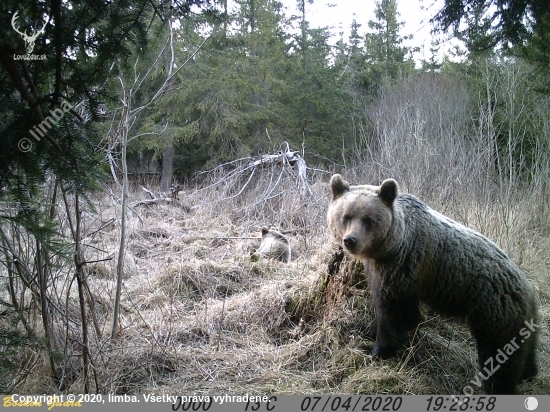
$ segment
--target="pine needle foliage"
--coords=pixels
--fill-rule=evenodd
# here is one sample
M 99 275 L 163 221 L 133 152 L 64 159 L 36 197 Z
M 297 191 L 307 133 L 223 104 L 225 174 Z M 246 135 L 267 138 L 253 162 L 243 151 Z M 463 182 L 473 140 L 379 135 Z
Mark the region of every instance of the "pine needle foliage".
M 0 323 L 0 360 L 5 367 L 10 367 L 8 353 L 26 345 L 34 332 L 43 338 L 44 345 L 36 347 L 46 349 L 52 377 L 59 391 L 65 388 L 69 379 L 65 372 L 70 357 L 77 353 L 82 355 L 84 391 L 89 391 L 89 353 L 87 349 L 87 304 L 93 310 L 93 300 L 87 291 L 82 244 L 86 213 L 94 211 L 86 196 L 98 188 L 107 175 L 99 143 L 101 138 L 97 126 L 104 120 L 106 103 L 117 98 L 109 89 L 108 79 L 116 62 L 123 66 L 130 55 L 147 52 L 151 24 L 156 21 L 165 22 L 167 11 L 178 17 L 199 12 L 209 4 L 209 0 L 175 0 L 169 1 L 132 0 L 110 1 L 89 0 L 80 2 L 56 0 L 45 2 L 7 0 L 0 5 L 0 197 L 0 278 L 7 286 L 9 304 L 21 315 L 14 324 Z M 74 309 L 81 317 L 81 328 L 72 332 L 84 351 L 67 343 L 69 312 Z M 73 283 L 79 286 L 77 299 L 73 302 L 70 291 Z M 0 381 L 0 392 L 11 389 Z M 28 331 L 25 335 L 17 331 L 23 326 Z M 63 329 L 56 322 L 66 323 Z M 38 311 L 27 311 L 34 306 Z

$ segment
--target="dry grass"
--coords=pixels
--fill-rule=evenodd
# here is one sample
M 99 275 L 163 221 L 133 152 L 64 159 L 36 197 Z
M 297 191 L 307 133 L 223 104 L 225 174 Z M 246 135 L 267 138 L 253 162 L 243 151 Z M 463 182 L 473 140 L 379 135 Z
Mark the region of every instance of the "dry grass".
M 462 389 L 478 372 L 475 344 L 464 326 L 426 311 L 426 321 L 415 333 L 412 346 L 398 359 L 384 361 L 373 360 L 369 353 L 373 343 L 363 337 L 373 314 L 367 294 L 340 295 L 327 303 L 328 264 L 333 252 L 325 218 L 329 195 L 328 179 L 317 176 L 311 188 L 314 195 L 305 203 L 298 201 L 298 190 L 291 181 L 283 180 L 280 187 L 287 195 L 275 198 L 263 208 L 249 206 L 257 195 L 252 188 L 241 197 L 229 199 L 224 191 L 188 191 L 192 209 L 190 213 L 170 204 L 141 206 L 129 211 L 127 246 L 120 327 L 116 342 L 109 341 L 114 294 L 120 211 L 118 203 L 104 194 L 97 194 L 93 201 L 97 212 L 88 213 L 86 232 L 95 234 L 85 239 L 87 261 L 98 261 L 89 265 L 89 281 L 95 300 L 95 315 L 98 321 L 98 331 L 90 325 L 93 387 L 104 393 L 145 393 L 322 394 L 326 393 L 441 394 L 462 393 Z M 540 304 L 542 329 L 539 353 L 540 375 L 532 382 L 523 384 L 519 390 L 525 393 L 550 393 L 550 284 L 549 280 L 550 250 L 548 215 L 540 212 L 536 187 L 504 202 L 475 201 L 467 197 L 454 197 L 452 202 L 440 196 L 422 197 L 434 208 L 482 232 L 497 242 L 520 265 L 534 285 Z M 266 260 L 252 262 L 249 255 L 259 244 L 261 226 L 274 224 L 280 226 L 287 232 L 291 242 L 293 260 L 289 264 Z M 19 393 L 53 393 L 58 390 L 49 377 L 47 360 L 40 353 L 29 349 L 17 355 L 17 361 L 28 375 L 14 388 Z M 70 322 L 67 326 L 58 318 L 59 336 L 68 336 L 69 355 L 64 363 L 68 392 L 83 392 L 82 367 L 78 354 L 79 312 L 68 304 Z M 373 176 L 353 177 L 361 174 L 349 170 L 353 183 L 376 182 Z M 132 194 L 133 199 L 142 198 L 143 193 L 135 189 Z
M 189 199 L 194 206 L 189 214 L 172 205 L 141 206 L 130 213 L 120 332 L 115 343 L 108 341 L 114 296 L 119 207 L 104 195 L 94 199 L 98 212 L 97 226 L 114 218 L 114 223 L 97 233 L 86 252 L 88 260 L 114 259 L 95 263 L 90 268 L 89 281 L 96 299 L 96 313 L 102 335 L 93 334 L 91 350 L 99 391 L 106 393 L 180 393 L 287 394 L 360 393 L 404 394 L 459 393 L 477 373 L 475 345 L 465 327 L 427 312 L 427 320 L 415 334 L 412 347 L 399 359 L 385 361 L 373 360 L 369 354 L 373 343 L 361 337 L 373 314 L 367 297 L 355 295 L 344 298 L 327 317 L 322 307 L 323 280 L 332 251 L 325 216 L 328 199 L 328 184 L 320 179 L 311 187 L 318 198 L 305 206 L 291 199 L 281 200 L 278 208 L 270 207 L 271 218 L 266 220 L 267 212 L 245 214 L 246 202 L 222 201 L 211 193 L 199 192 Z M 521 210 L 510 214 L 506 232 L 501 229 L 501 218 L 495 210 L 460 207 L 457 203 L 454 217 L 482 230 L 497 241 L 516 258 L 535 286 L 540 303 L 543 327 L 540 349 L 540 376 L 519 389 L 526 393 L 550 393 L 550 338 L 548 332 L 550 317 L 550 288 L 548 280 L 548 250 L 550 242 L 542 226 L 534 226 L 528 213 Z M 261 225 L 282 224 L 290 233 L 293 261 L 287 264 L 273 261 L 252 262 L 248 256 L 259 244 Z M 17 391 L 39 393 L 56 391 L 47 377 L 46 361 L 35 363 L 31 377 L 21 383 Z M 70 393 L 83 391 L 79 359 L 74 357 L 67 365 Z M 297 189 L 286 186 L 290 198 Z M 138 198 L 143 195 L 136 190 L 131 196 Z
M 89 316 L 92 389 L 105 393 L 148 393 L 317 394 L 330 393 L 458 394 L 478 372 L 475 345 L 466 327 L 426 311 L 426 321 L 416 332 L 412 345 L 399 360 L 376 361 L 369 355 L 372 343 L 362 337 L 373 315 L 367 294 L 338 295 L 339 289 L 327 291 L 328 264 L 333 252 L 325 218 L 329 199 L 328 174 L 308 170 L 312 195 L 305 201 L 300 196 L 290 165 L 271 165 L 243 174 L 232 174 L 232 165 L 201 176 L 197 186 L 185 188 L 192 212 L 167 204 L 137 206 L 128 211 L 127 245 L 120 325 L 116 341 L 109 340 L 120 229 L 120 200 L 103 192 L 89 195 L 95 210 L 87 209 L 82 213 L 85 251 L 89 284 L 93 294 L 97 329 Z M 539 353 L 540 374 L 534 381 L 520 386 L 522 393 L 550 394 L 550 213 L 547 188 L 550 184 L 550 126 L 546 101 L 533 102 L 534 111 L 519 105 L 526 122 L 516 124 L 508 155 L 496 150 L 501 126 L 490 105 L 473 100 L 459 81 L 427 75 L 404 79 L 382 87 L 379 98 L 366 108 L 369 125 L 358 125 L 358 144 L 345 154 L 347 167 L 340 171 L 353 184 L 378 184 L 386 177 L 395 177 L 403 191 L 416 195 L 433 208 L 490 237 L 518 263 L 533 284 L 540 304 L 541 330 Z M 49 295 L 58 307 L 51 309 L 56 336 L 63 337 L 54 346 L 67 350 L 56 359 L 63 367 L 67 392 L 83 392 L 81 358 L 81 323 L 71 257 L 53 262 Z M 59 387 L 52 380 L 44 350 L 30 344 L 8 358 L 19 369 L 10 377 L 0 376 L 0 384 L 19 393 L 56 393 Z M 291 240 L 293 262 L 250 261 L 250 253 L 259 245 L 261 226 L 279 226 Z M 31 327 L 40 334 L 40 312 L 26 290 L 24 303 L 33 310 L 25 312 Z M 528 134 L 527 123 L 539 125 L 532 144 L 534 152 L 524 153 L 518 137 Z M 33 268 L 34 241 L 30 236 L 21 240 L 20 253 Z M 0 327 L 22 324 L 8 309 L 0 314 Z M 515 93 L 487 82 L 505 103 Z M 70 239 L 64 207 L 60 207 L 61 236 Z M 137 186 L 131 194 L 131 201 L 147 197 Z M 0 290 L 0 299 L 9 302 L 6 290 Z M 326 301 L 328 291 L 338 298 Z M 519 162 L 528 156 L 534 164 Z M 361 159 L 354 165 L 348 158 Z
M 247 190 L 234 197 L 236 187 L 223 186 L 210 190 L 185 189 L 192 207 L 190 214 L 171 204 L 145 205 L 129 210 L 120 329 L 116 341 L 109 341 L 119 238 L 120 207 L 117 200 L 100 193 L 91 199 L 96 211 L 87 210 L 85 233 L 94 234 L 84 239 L 89 272 L 88 281 L 95 299 L 96 330 L 89 319 L 90 340 L 92 388 L 104 393 L 143 393 L 322 394 L 326 393 L 437 394 L 458 394 L 478 372 L 475 345 L 466 327 L 426 311 L 426 322 L 416 331 L 410 348 L 398 359 L 382 361 L 370 357 L 371 342 L 362 337 L 373 316 L 368 294 L 345 294 L 327 289 L 328 266 L 333 250 L 325 219 L 329 198 L 328 175 L 312 176 L 312 196 L 303 203 L 291 178 L 286 173 L 272 193 L 264 184 L 250 184 Z M 444 187 L 423 187 L 412 191 L 434 208 L 478 230 L 497 242 L 521 267 L 534 285 L 540 304 L 542 329 L 539 353 L 540 376 L 519 388 L 525 393 L 550 393 L 550 278 L 550 230 L 548 209 L 544 207 L 537 187 L 507 192 L 507 199 L 491 190 L 474 189 L 482 197 L 461 196 L 459 188 L 448 194 Z M 79 310 L 68 304 L 69 323 L 54 319 L 69 349 L 64 366 L 68 392 L 83 392 L 82 369 L 79 354 Z M 52 393 L 58 390 L 50 379 L 46 357 L 31 349 L 19 353 L 17 361 L 28 375 L 13 388 L 19 393 Z M 252 262 L 249 255 L 260 244 L 261 226 L 279 225 L 290 238 L 293 260 L 289 264 L 266 260 Z M 380 171 L 361 166 L 343 171 L 352 183 L 378 183 Z M 142 190 L 133 189 L 132 201 L 145 197 Z M 400 183 L 404 189 L 413 184 L 401 178 Z M 261 205 L 254 200 L 271 193 Z M 329 292 L 337 298 L 326 301 Z

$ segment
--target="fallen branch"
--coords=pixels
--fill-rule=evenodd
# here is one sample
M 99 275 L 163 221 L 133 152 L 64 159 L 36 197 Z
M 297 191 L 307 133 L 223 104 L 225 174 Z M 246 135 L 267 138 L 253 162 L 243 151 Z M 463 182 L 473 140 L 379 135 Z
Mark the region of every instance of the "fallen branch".
M 152 199 L 156 199 L 156 197 L 151 191 L 147 189 L 142 186 L 141 185 L 142 190 L 144 190 L 151 198 Z
M 218 201 L 223 201 L 239 197 L 247 190 L 262 192 L 254 196 L 255 202 L 246 206 L 251 208 L 282 195 L 288 195 L 288 185 L 280 184 L 290 178 L 299 189 L 300 199 L 304 202 L 313 194 L 307 182 L 307 170 L 306 163 L 298 151 L 290 149 L 289 144 L 285 141 L 279 150 L 272 154 L 263 154 L 258 156 L 243 158 L 225 163 L 209 171 L 199 173 L 199 175 L 208 174 L 212 182 L 197 191 L 209 190 L 215 187 L 222 187 L 221 192 L 225 195 Z
M 219 240 L 234 240 L 236 239 L 257 240 L 261 238 L 259 237 L 241 236 L 231 236 L 227 237 L 216 237 L 212 239 Z
M 167 204 L 173 204 L 179 206 L 187 212 L 189 212 L 191 208 L 190 205 L 176 199 L 169 197 L 161 197 L 157 198 L 151 191 L 143 187 L 140 187 L 152 198 L 148 199 L 145 199 L 133 202 L 129 205 L 134 207 L 142 205 L 148 205 L 164 203 Z

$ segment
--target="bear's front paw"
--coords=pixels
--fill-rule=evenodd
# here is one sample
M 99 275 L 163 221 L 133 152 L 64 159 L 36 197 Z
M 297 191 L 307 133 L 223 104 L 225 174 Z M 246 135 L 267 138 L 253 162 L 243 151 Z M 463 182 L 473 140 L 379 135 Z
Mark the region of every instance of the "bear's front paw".
M 371 355 L 375 358 L 387 359 L 396 356 L 396 349 L 393 347 L 383 346 L 376 342 L 372 350 Z
M 376 341 L 377 332 L 376 327 L 373 327 L 371 326 L 366 333 L 366 337 L 373 341 Z

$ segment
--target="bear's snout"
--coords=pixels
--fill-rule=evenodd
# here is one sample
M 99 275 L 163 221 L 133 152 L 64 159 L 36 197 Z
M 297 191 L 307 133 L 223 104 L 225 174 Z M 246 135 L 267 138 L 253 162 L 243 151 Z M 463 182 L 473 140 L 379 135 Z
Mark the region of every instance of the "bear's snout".
M 351 236 L 346 236 L 343 240 L 344 245 L 349 252 L 353 251 L 353 250 L 357 244 L 357 240 L 355 237 Z

